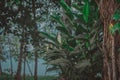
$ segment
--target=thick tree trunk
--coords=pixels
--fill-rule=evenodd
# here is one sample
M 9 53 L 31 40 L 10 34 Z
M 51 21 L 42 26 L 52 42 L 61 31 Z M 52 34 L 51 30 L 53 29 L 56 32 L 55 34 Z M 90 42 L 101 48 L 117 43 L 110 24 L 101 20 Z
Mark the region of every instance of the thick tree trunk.
M 108 28 L 107 30 L 105 26 L 104 30 L 104 34 L 103 39 L 104 37 L 103 44 L 103 52 L 104 50 L 103 54 L 104 52 L 103 57 L 103 76 L 104 80 L 116 80 L 116 76 L 117 78 L 116 73 L 116 69 L 115 65 L 116 67 L 115 56 L 115 47 L 114 49 L 115 45 L 114 40 L 114 36 L 113 36 L 109 33 Z
M 120 47 L 120 33 L 119 35 L 117 31 L 116 33 L 115 38 L 115 54 L 116 60 L 115 58 L 116 62 L 116 67 L 115 65 L 116 69 L 116 72 L 117 80 L 120 80 L 120 49 L 119 51 Z
M 117 57 L 119 53 L 118 52 L 116 46 L 119 46 L 119 44 L 116 44 L 117 38 L 116 36 L 111 34 L 110 30 L 111 24 L 114 25 L 112 17 L 115 12 L 117 5 L 116 0 L 100 0 L 98 3 L 97 0 L 96 1 L 99 7 L 100 11 L 100 17 L 104 24 L 104 29 L 103 34 L 104 32 L 103 39 L 103 80 L 120 80 L 120 78 L 118 74 L 117 76 L 119 69 L 118 71 L 119 66 L 118 63 L 120 63 L 120 62 L 116 62 L 119 60 L 120 60 L 120 57 Z

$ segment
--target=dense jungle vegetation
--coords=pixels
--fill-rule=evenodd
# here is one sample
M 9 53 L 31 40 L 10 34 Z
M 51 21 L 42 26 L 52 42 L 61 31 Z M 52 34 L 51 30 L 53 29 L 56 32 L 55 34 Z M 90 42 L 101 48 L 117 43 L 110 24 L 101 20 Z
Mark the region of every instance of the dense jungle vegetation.
M 120 80 L 120 0 L 0 0 L 0 80 Z M 49 65 L 46 71 L 49 72 L 56 71 L 58 75 L 48 76 L 38 76 L 38 70 L 41 66 L 37 60 L 42 59 L 45 61 L 43 65 Z M 3 61 L 5 64 L 8 59 L 10 68 L 7 73 L 3 71 L 4 66 L 3 65 Z M 31 71 L 29 64 L 32 60 L 34 63 L 34 72 Z M 17 62 L 16 69 L 14 73 L 13 58 Z M 28 76 L 26 73 L 26 68 L 31 72 Z M 23 69 L 23 74 L 21 73 Z

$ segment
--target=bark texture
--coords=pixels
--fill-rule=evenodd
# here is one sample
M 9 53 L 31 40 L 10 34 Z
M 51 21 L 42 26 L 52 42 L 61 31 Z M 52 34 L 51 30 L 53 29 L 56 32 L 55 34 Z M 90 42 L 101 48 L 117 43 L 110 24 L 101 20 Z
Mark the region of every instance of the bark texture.
M 118 6 L 117 2 L 115 1 L 117 0 L 96 0 L 97 3 L 99 8 L 100 13 L 100 17 L 104 25 L 104 29 L 103 42 L 103 47 L 102 45 L 103 53 L 103 80 L 120 80 L 119 74 L 120 70 L 119 71 L 120 67 L 120 59 L 118 49 L 119 48 L 115 46 L 120 46 L 119 41 L 120 43 L 119 39 L 120 40 L 119 34 L 116 32 L 115 31 L 115 35 L 112 35 L 109 29 L 111 24 L 114 25 L 112 17 L 116 10 Z

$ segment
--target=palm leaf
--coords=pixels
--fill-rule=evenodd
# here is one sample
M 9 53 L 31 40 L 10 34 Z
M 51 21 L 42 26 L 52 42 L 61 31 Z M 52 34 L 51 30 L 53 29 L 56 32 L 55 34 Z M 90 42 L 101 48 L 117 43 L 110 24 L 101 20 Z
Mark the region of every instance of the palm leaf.
M 88 22 L 89 10 L 89 4 L 88 0 L 86 0 L 84 5 L 83 8 L 83 17 L 86 23 Z
M 55 66 L 53 66 L 48 68 L 47 68 L 46 72 L 56 71 L 60 69 Z
M 63 8 L 64 9 L 66 10 L 64 11 L 71 12 L 71 10 L 69 6 L 68 6 L 64 0 L 61 0 L 60 4 Z
M 69 60 L 63 58 L 59 58 L 51 61 L 49 61 L 49 64 L 56 65 L 58 65 L 65 66 L 69 64 Z
M 61 0 L 60 4 L 65 11 L 66 11 L 66 14 L 72 21 L 74 17 L 73 15 L 70 7 L 66 4 L 64 0 Z
M 55 57 L 54 58 L 62 57 L 66 57 L 64 56 L 66 55 L 63 50 L 55 49 L 54 50 L 50 50 L 46 52 L 46 57 L 47 59 Z
M 56 43 L 58 43 L 57 38 L 56 40 L 56 36 L 54 36 L 51 34 L 44 32 L 40 32 L 40 35 Z
M 66 27 L 62 27 L 58 26 L 57 28 L 56 26 L 57 30 L 58 30 L 62 33 L 66 34 L 66 35 L 70 36 L 70 35 Z
M 74 66 L 77 68 L 84 68 L 91 65 L 90 61 L 88 60 L 85 60 L 81 61 Z

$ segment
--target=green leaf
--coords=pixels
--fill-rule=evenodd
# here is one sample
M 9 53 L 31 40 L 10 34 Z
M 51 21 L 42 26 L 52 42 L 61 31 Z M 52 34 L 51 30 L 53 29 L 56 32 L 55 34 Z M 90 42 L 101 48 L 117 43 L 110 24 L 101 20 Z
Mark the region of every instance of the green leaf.
M 67 12 L 65 13 L 67 17 L 68 15 L 68 17 L 70 20 L 69 21 L 74 19 L 73 13 L 71 12 Z
M 64 9 L 66 10 L 64 11 L 71 12 L 71 10 L 69 6 L 68 6 L 64 0 L 61 0 L 60 4 L 63 8 Z
M 56 27 L 58 30 L 67 35 L 70 36 L 70 35 L 65 25 L 62 21 L 59 15 L 56 14 L 51 16 L 54 20 L 60 24 L 60 26 Z
M 120 0 L 117 0 L 118 3 L 120 3 Z
M 118 20 L 120 19 L 120 11 L 116 12 L 113 16 L 113 19 L 117 21 Z
M 120 23 L 117 23 L 114 25 L 113 26 L 111 29 L 111 33 L 114 34 L 116 30 L 117 31 L 118 30 L 120 34 Z
M 67 13 L 65 13 L 72 21 L 74 18 L 74 17 L 72 13 L 71 9 L 66 3 L 64 0 L 61 0 L 60 4 L 65 11 Z
M 89 3 L 90 2 L 86 1 L 83 7 L 83 17 L 86 23 L 88 22 L 89 10 Z
M 40 35 L 47 38 L 48 39 L 56 43 L 58 43 L 58 40 L 57 42 L 56 37 L 48 33 L 44 32 L 40 32 Z
M 84 19 L 82 14 L 78 13 L 73 13 L 74 16 L 78 18 L 81 23 L 84 23 Z
M 76 39 L 72 38 L 73 39 L 68 39 L 67 42 L 68 45 L 74 48 L 77 44 L 76 41 Z
M 59 15 L 55 14 L 51 16 L 51 17 L 63 27 L 65 27 L 65 25 L 61 19 Z
M 61 49 L 53 49 L 55 50 L 50 50 L 46 52 L 46 58 L 49 58 L 47 59 L 55 57 L 53 58 L 57 57 L 55 58 L 60 57 L 58 58 L 63 57 L 65 56 L 65 55 L 64 51 Z
M 56 29 L 63 33 L 69 36 L 70 36 L 69 32 L 68 32 L 67 28 L 63 27 L 59 27 L 61 26 L 55 28 L 58 28 Z
M 71 52 L 72 51 L 75 49 L 67 44 L 63 44 L 62 47 L 67 50 Z
M 50 16 L 54 19 L 54 20 L 60 24 L 62 24 L 61 20 L 59 15 L 55 14 Z
M 53 42 L 46 40 L 44 40 L 43 43 L 52 44 L 54 46 L 59 47 L 59 45 L 55 43 L 52 41 Z
M 76 33 L 75 31 L 76 35 L 78 35 L 84 33 L 84 32 L 87 33 L 87 27 L 85 25 L 81 25 L 81 24 L 77 26 L 76 29 Z
M 15 0 L 15 1 L 18 5 L 20 2 L 20 0 Z
M 77 4 L 73 4 L 73 6 L 76 10 L 81 11 L 80 5 L 79 7 Z
M 88 42 L 85 43 L 86 48 L 89 48 L 90 47 L 90 43 Z

